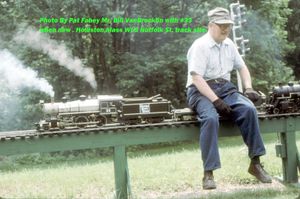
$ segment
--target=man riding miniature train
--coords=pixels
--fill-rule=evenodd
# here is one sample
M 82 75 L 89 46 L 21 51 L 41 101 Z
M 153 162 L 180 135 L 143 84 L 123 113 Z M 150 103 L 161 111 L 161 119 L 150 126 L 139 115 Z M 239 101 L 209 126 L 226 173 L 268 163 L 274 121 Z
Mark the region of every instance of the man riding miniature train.
M 203 186 L 204 189 L 215 189 L 216 187 L 213 175 L 213 171 L 221 167 L 218 144 L 219 115 L 225 116 L 233 120 L 239 126 L 244 141 L 248 148 L 251 161 L 248 172 L 253 175 L 260 181 L 264 183 L 271 183 L 272 179 L 264 169 L 260 163 L 260 157 L 266 153 L 265 148 L 260 133 L 256 108 L 250 100 L 254 101 L 258 100 L 259 95 L 252 87 L 251 77 L 248 69 L 239 53 L 234 43 L 228 38 L 233 22 L 227 9 L 218 7 L 208 12 L 209 21 L 207 33 L 201 37 L 194 41 L 187 54 L 188 63 L 187 92 L 187 100 L 190 107 L 197 112 L 201 124 L 200 133 L 200 144 L 204 169 Z M 245 90 L 244 95 L 240 94 L 236 88 L 230 81 L 230 74 L 233 69 L 237 69 L 242 79 Z

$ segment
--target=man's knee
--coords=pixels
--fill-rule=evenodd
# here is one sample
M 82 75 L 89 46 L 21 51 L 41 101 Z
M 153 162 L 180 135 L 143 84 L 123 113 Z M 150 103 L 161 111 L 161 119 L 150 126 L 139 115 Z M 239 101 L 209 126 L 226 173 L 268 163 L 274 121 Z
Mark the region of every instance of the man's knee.
M 219 124 L 219 117 L 218 113 L 213 111 L 214 112 L 210 112 L 210 113 L 203 116 L 201 120 L 203 120 L 201 121 L 207 123 L 211 125 L 215 125 L 218 126 Z
M 251 119 L 251 120 L 257 117 L 257 111 L 254 105 L 249 104 L 245 104 L 238 112 L 239 112 L 240 119 L 244 118 L 245 119 Z
M 245 108 L 244 108 L 247 113 L 250 114 L 256 114 L 257 112 L 256 107 L 253 105 L 247 105 L 249 104 L 245 105 Z

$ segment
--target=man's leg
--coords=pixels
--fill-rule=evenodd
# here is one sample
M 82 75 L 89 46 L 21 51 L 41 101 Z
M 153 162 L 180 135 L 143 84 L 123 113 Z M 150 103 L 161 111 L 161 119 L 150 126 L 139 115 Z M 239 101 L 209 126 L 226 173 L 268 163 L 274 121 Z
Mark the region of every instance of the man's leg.
M 201 124 L 200 133 L 200 144 L 204 169 L 205 171 L 209 171 L 217 169 L 221 167 L 218 146 L 218 138 L 219 120 L 219 116 L 211 102 L 206 98 L 202 98 L 199 102 L 196 108 Z
M 259 127 L 257 112 L 255 107 L 251 101 L 249 99 L 238 93 L 233 93 L 225 98 L 224 101 L 228 104 L 230 105 L 233 110 L 233 120 L 239 127 L 241 131 L 243 139 L 245 143 L 248 147 L 249 148 L 249 152 L 248 154 L 250 158 L 252 158 L 256 156 L 260 156 L 266 154 L 265 149 L 260 132 Z
M 200 145 L 203 163 L 204 170 L 203 187 L 205 189 L 212 189 L 216 188 L 216 186 L 213 179 L 213 175 L 212 171 L 221 167 L 220 162 L 220 158 L 218 148 L 218 138 L 219 120 L 219 116 L 216 110 L 211 102 L 207 98 L 203 96 L 197 91 L 195 87 L 190 87 L 187 94 L 188 103 L 197 113 L 201 123 L 200 134 Z
M 260 156 L 266 154 L 265 149 L 262 138 L 260 133 L 259 126 L 258 118 L 256 109 L 252 102 L 249 99 L 238 93 L 233 93 L 227 96 L 224 101 L 230 105 L 233 110 L 233 120 L 239 127 L 241 131 L 242 136 L 245 143 L 248 147 L 248 154 L 251 159 L 251 161 L 249 169 L 249 173 L 253 175 L 262 182 L 267 183 L 271 183 L 271 178 L 264 170 L 259 160 Z

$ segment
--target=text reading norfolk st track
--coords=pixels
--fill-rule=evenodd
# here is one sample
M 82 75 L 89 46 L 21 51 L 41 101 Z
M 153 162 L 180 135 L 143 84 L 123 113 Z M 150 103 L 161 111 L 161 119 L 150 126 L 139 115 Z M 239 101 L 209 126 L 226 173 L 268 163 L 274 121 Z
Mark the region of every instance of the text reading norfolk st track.
M 196 25 L 190 17 L 180 18 L 173 17 L 169 18 L 151 17 L 153 18 L 143 18 L 139 17 L 133 18 L 129 18 L 117 17 L 113 18 L 103 17 L 99 18 L 81 17 L 74 17 L 64 18 L 66 17 L 52 18 L 42 17 L 39 19 L 40 27 L 40 32 L 53 33 L 66 33 L 70 32 L 83 33 L 103 33 L 122 32 L 145 33 L 162 33 L 164 32 L 169 33 L 173 32 L 178 33 L 203 32 L 207 32 L 206 28 Z

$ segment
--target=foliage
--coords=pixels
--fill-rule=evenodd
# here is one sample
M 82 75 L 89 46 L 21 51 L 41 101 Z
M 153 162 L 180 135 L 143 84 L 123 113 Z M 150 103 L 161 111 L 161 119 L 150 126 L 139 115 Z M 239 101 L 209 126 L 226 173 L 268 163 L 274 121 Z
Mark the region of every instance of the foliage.
M 293 42 L 295 43 L 296 47 L 293 51 L 288 53 L 287 55 L 287 59 L 288 63 L 292 65 L 294 69 L 295 73 L 295 75 L 299 81 L 300 75 L 300 19 L 299 21 L 300 15 L 300 2 L 297 0 L 291 0 L 289 3 L 289 8 L 293 10 L 291 15 L 288 18 L 286 29 L 288 32 L 288 41 Z
M 43 17 L 65 17 L 87 17 L 96 18 L 107 17 L 111 18 L 116 17 L 130 18 L 141 17 L 157 17 L 166 18 L 175 17 L 182 18 L 187 17 L 192 19 L 192 23 L 182 23 L 171 26 L 188 27 L 202 27 L 207 25 L 207 11 L 217 6 L 228 7 L 234 0 L 181 0 L 177 1 L 169 0 L 162 1 L 156 0 L 151 1 L 141 0 L 74 0 L 51 1 L 47 0 L 0 0 L 0 49 L 7 48 L 27 66 L 38 72 L 39 76 L 45 78 L 54 88 L 56 100 L 60 100 L 66 91 L 75 89 L 81 94 L 91 95 L 96 94 L 121 94 L 125 96 L 151 96 L 159 94 L 166 98 L 170 99 L 175 107 L 185 107 L 186 59 L 186 53 L 193 41 L 201 35 L 200 33 L 134 33 L 44 33 L 53 40 L 65 45 L 73 55 L 81 60 L 85 66 L 93 68 L 97 84 L 97 90 L 92 89 L 89 84 L 66 69 L 43 52 L 16 43 L 14 37 L 21 27 L 33 27 L 38 30 L 41 25 L 39 19 Z M 293 24 L 297 19 L 299 7 L 296 0 L 291 0 L 289 8 L 287 0 L 277 0 L 251 1 L 245 0 L 240 3 L 245 3 L 248 9 L 248 21 L 245 27 L 245 37 L 249 38 L 251 51 L 246 55 L 246 62 L 251 71 L 255 88 L 265 91 L 269 90 L 271 85 L 281 82 L 287 82 L 293 80 L 293 72 L 289 66 L 295 63 L 299 47 L 292 51 L 294 47 L 292 42 L 299 42 L 298 23 Z M 30 128 L 40 113 L 33 106 L 38 102 L 38 98 L 49 101 L 49 97 L 38 92 L 28 90 L 16 93 L 3 87 L 0 91 L 1 107 L 1 113 L 0 130 Z M 69 24 L 64 27 L 74 27 L 83 26 L 82 24 Z M 113 26 L 125 27 L 125 23 Z M 284 60 L 288 53 L 288 63 Z M 9 102 L 14 105 L 9 106 L 4 103 Z M 9 114 L 15 119 L 7 119 Z M 49 27 L 53 27 L 57 24 L 49 24 Z M 8 107 L 15 107 L 14 111 Z M 85 25 L 93 27 L 93 24 Z
M 246 38 L 250 39 L 249 45 L 251 50 L 246 56 L 246 62 L 252 74 L 254 86 L 259 89 L 265 92 L 270 90 L 271 86 L 276 85 L 279 83 L 286 83 L 294 80 L 293 72 L 290 66 L 284 60 L 284 56 L 294 48 L 294 44 L 287 41 L 287 32 L 285 29 L 287 18 L 292 11 L 288 7 L 288 0 L 282 0 L 278 1 L 268 0 L 254 4 L 254 8 L 247 11 L 247 21 L 245 29 L 246 33 L 245 32 Z

